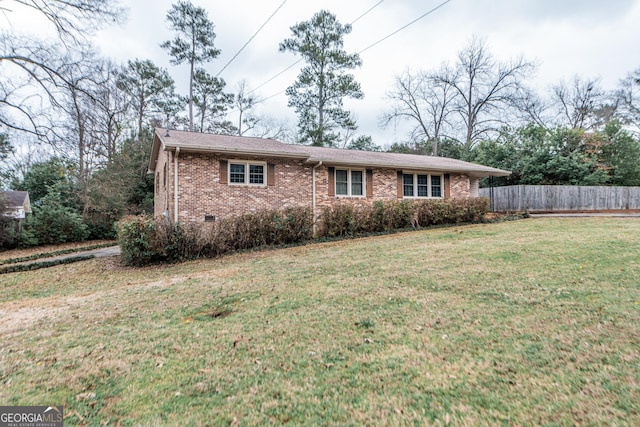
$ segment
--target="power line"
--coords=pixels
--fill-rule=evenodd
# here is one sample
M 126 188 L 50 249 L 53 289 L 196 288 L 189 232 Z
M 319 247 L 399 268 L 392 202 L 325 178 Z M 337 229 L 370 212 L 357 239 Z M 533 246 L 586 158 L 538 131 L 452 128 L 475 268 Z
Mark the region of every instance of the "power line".
M 290 65 L 275 75 L 259 85 L 250 92 L 252 93 L 269 83 L 302 61 L 302 57 L 295 62 Z M 351 26 L 356 22 L 361 19 L 372 11 L 385 1 L 381 0 L 363 13 L 350 23 Z M 269 99 L 283 92 L 279 92 L 278 94 L 270 96 L 264 99 Z
M 254 92 L 260 88 L 264 86 L 290 69 L 302 61 L 302 57 L 295 62 L 290 65 L 275 75 L 258 86 L 250 92 Z
M 288 0 L 284 0 L 277 8 L 262 25 L 250 38 L 242 47 L 224 66 L 217 74 L 216 77 L 220 76 L 220 75 L 239 55 L 251 42 L 260 32 L 284 5 Z
M 350 25 L 352 25 L 359 20 L 365 16 L 377 7 L 382 3 L 384 2 L 384 0 L 380 0 L 378 3 L 373 6 L 350 23 Z
M 386 40 L 424 18 L 430 15 L 448 3 L 453 0 L 446 0 L 438 5 L 402 27 L 370 45 L 358 52 L 360 54 L 368 50 Z M 300 59 L 260 85 L 255 89 L 252 92 L 267 84 L 303 60 Z M 352 23 L 357 21 L 367 14 L 383 2 L 385 0 L 382 0 L 354 20 Z M 281 94 L 286 91 L 280 91 L 261 100 L 262 101 L 270 99 Z
M 375 46 L 398 33 L 403 30 L 422 19 L 429 15 L 433 13 L 448 3 L 453 0 L 446 0 L 435 7 L 414 20 L 395 31 L 372 44 L 363 49 L 357 53 L 360 54 Z

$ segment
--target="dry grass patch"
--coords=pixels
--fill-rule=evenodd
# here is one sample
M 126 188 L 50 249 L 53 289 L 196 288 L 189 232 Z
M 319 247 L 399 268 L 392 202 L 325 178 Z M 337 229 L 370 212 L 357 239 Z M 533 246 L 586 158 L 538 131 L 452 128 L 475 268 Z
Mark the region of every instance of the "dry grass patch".
M 0 277 L 0 333 L 4 344 L 0 350 L 0 401 L 10 404 L 64 404 L 68 425 L 108 423 L 125 425 L 300 424 L 518 424 L 600 425 L 640 423 L 640 306 L 640 223 L 633 219 L 542 219 L 424 231 L 236 255 L 216 260 L 137 269 L 123 268 L 103 259 Z

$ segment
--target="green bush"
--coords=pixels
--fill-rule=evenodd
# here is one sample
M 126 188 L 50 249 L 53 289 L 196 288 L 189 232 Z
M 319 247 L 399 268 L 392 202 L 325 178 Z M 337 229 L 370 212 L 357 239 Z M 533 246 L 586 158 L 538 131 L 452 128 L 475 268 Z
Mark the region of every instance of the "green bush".
M 61 195 L 56 191 L 52 191 L 40 200 L 40 202 L 33 209 L 33 213 L 28 219 L 26 225 L 25 238 L 23 242 L 24 245 L 35 244 L 43 245 L 82 241 L 87 239 L 89 232 L 87 225 L 83 223 L 82 217 L 72 208 L 64 204 Z
M 20 241 L 20 235 L 16 228 L 15 220 L 9 217 L 0 214 L 0 250 L 11 249 L 17 247 Z
M 325 210 L 321 218 L 322 220 L 322 225 L 321 234 L 326 237 L 349 237 L 355 235 L 357 220 L 354 206 L 346 204 L 341 204 L 332 207 Z
M 298 243 L 311 238 L 313 224 L 311 212 L 304 208 L 292 208 L 281 211 L 259 211 L 255 213 L 226 218 L 212 223 L 194 223 L 186 224 L 170 222 L 164 219 L 154 219 L 148 216 L 131 216 L 123 218 L 116 226 L 124 265 L 141 265 L 159 262 L 174 262 L 205 257 L 216 257 L 230 252 L 251 249 L 257 247 Z
M 88 226 L 89 234 L 88 239 L 92 240 L 113 239 L 117 237 L 115 229 L 115 223 L 118 216 L 117 212 L 98 212 L 92 209 L 87 209 L 84 214 L 83 222 Z
M 488 210 L 488 200 L 484 198 L 476 198 L 472 199 L 446 199 L 411 201 L 375 201 L 370 207 L 357 207 L 347 204 L 340 204 L 326 209 L 320 219 L 320 235 L 324 237 L 349 237 L 361 234 L 376 232 L 385 232 L 419 226 L 423 227 L 444 224 L 472 223 L 481 221 Z
M 117 224 L 118 243 L 121 249 L 121 254 L 122 260 L 125 265 L 142 265 L 157 261 L 159 254 L 155 251 L 156 233 L 156 226 L 157 222 L 152 217 L 141 215 L 139 216 L 128 216 L 121 219 Z
M 123 263 L 127 265 L 141 265 L 159 262 L 175 262 L 203 257 L 217 257 L 230 252 L 252 249 L 257 247 L 300 243 L 312 237 L 313 219 L 310 210 L 306 208 L 293 208 L 284 210 L 265 210 L 239 216 L 226 218 L 210 223 L 172 223 L 163 218 L 155 219 L 148 216 L 127 216 L 117 223 L 118 241 L 121 247 Z M 400 201 L 377 201 L 369 206 L 355 206 L 347 204 L 340 204 L 325 210 L 319 221 L 319 236 L 324 237 L 349 237 L 374 232 L 383 232 L 412 227 L 480 221 L 488 210 L 487 199 L 455 199 L 450 200 Z
M 373 212 L 372 217 L 373 229 L 367 230 L 365 231 L 387 231 L 406 228 L 412 226 L 413 212 L 413 203 L 408 201 L 387 201 L 389 202 L 376 201 L 373 205 Z

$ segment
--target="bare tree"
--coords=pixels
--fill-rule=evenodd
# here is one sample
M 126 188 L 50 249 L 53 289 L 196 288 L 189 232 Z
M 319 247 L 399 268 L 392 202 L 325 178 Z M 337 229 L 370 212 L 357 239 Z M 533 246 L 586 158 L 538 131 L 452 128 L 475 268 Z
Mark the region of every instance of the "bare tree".
M 102 79 L 101 71 L 102 63 L 90 52 L 83 52 L 81 61 L 68 56 L 64 62 L 68 64 L 65 68 L 63 76 L 64 82 L 60 88 L 60 101 L 52 122 L 52 127 L 56 130 L 57 140 L 54 145 L 59 149 L 64 148 L 68 157 L 76 160 L 77 168 L 77 176 L 81 189 L 83 189 L 93 168 L 100 162 L 100 149 L 96 131 L 99 112 L 97 106 L 98 89 L 105 83 Z
M 640 69 L 637 69 L 621 81 L 615 95 L 619 109 L 618 114 L 622 122 L 635 128 L 636 133 L 640 133 Z
M 93 116 L 93 124 L 91 128 L 92 138 L 97 141 L 100 147 L 101 153 L 108 163 L 112 162 L 116 155 L 122 138 L 124 133 L 127 128 L 131 104 L 126 94 L 117 88 L 117 79 L 122 70 L 121 67 L 117 66 L 109 60 L 104 60 L 99 63 L 100 83 L 95 90 L 94 100 L 95 102 L 95 113 Z
M 442 76 L 450 75 L 453 71 L 443 65 L 439 72 L 433 73 L 421 72 L 413 73 L 409 70 L 395 77 L 395 86 L 392 90 L 387 92 L 387 98 L 393 102 L 391 109 L 382 116 L 382 124 L 386 127 L 392 122 L 403 120 L 411 122 L 412 126 L 409 136 L 411 142 L 416 145 L 426 142 L 432 145 L 431 155 L 438 156 L 438 143 L 450 126 L 451 105 L 457 95 L 452 86 L 443 82 Z
M 234 106 L 237 111 L 238 109 L 238 135 L 241 136 L 256 125 L 256 119 L 253 115 L 249 114 L 258 102 L 258 99 L 249 88 L 246 80 L 241 80 L 237 86 L 237 93 L 234 99 Z M 247 125 L 245 129 L 243 129 L 243 125 Z
M 46 42 L 15 32 L 0 32 L 0 124 L 10 129 L 29 133 L 50 142 L 56 138 L 52 135 L 45 117 L 49 115 L 47 109 L 59 107 L 61 93 L 60 88 L 73 83 L 66 80 L 65 73 L 67 69 L 63 59 L 87 45 L 87 36 L 107 23 L 120 22 L 124 15 L 124 10 L 118 6 L 118 1 L 107 2 L 103 0 L 2 0 L 3 13 L 1 17 L 11 23 L 13 9 L 20 7 L 30 8 L 51 22 L 58 35 L 57 41 Z
M 496 61 L 484 41 L 474 38 L 459 52 L 457 61 L 454 65 L 442 64 L 437 70 L 414 73 L 406 72 L 402 75 L 396 77 L 395 88 L 386 95 L 393 101 L 392 108 L 382 117 L 383 125 L 388 125 L 391 121 L 401 119 L 409 120 L 413 125 L 410 137 L 412 142 L 417 145 L 421 142 L 427 142 L 432 145 L 431 150 L 436 156 L 439 151 L 438 143 L 457 141 L 462 148 L 462 155 L 467 155 L 478 141 L 497 131 L 508 122 L 527 93 L 522 82 L 536 70 L 535 64 L 520 58 L 505 62 Z
M 556 107 L 556 124 L 568 127 L 572 129 L 582 129 L 589 130 L 594 128 L 599 124 L 598 115 L 598 111 L 601 111 L 606 102 L 606 93 L 601 87 L 599 79 L 586 79 L 576 76 L 568 83 L 564 80 L 552 87 L 552 102 Z
M 12 130 L 30 133 L 45 141 L 53 140 L 45 112 L 51 107 L 57 105 L 60 94 L 59 90 L 65 83 L 66 65 L 63 53 L 57 47 L 24 37 L 2 34 L 0 38 L 0 47 L 2 51 L 0 55 L 0 125 Z
M 31 9 L 44 17 L 52 23 L 60 38 L 66 42 L 70 41 L 77 43 L 85 40 L 86 36 L 107 24 L 119 23 L 123 21 L 126 11 L 118 5 L 119 1 L 89 0 L 4 0 L 3 7 L 6 16 L 10 18 L 11 4 L 20 5 Z
M 459 52 L 454 73 L 444 73 L 434 76 L 435 80 L 450 86 L 456 94 L 453 110 L 465 133 L 459 139 L 462 143 L 464 151 L 468 153 L 478 141 L 499 130 L 507 121 L 509 111 L 515 106 L 520 98 L 523 89 L 522 82 L 534 72 L 536 68 L 535 64 L 522 58 L 518 58 L 505 62 L 497 62 L 489 51 L 485 42 L 474 37 L 465 48 Z
M 290 124 L 285 120 L 280 120 L 268 115 L 253 115 L 251 129 L 244 133 L 255 137 L 262 138 L 273 139 L 289 143 L 295 142 L 295 133 Z

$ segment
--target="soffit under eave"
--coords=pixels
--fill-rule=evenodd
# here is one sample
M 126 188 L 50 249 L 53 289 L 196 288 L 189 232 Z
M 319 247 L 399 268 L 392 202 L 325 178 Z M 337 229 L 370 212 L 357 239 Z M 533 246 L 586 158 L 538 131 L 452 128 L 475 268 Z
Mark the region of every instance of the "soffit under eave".
M 397 170 L 414 171 L 436 172 L 465 175 L 480 178 L 492 176 L 509 176 L 512 172 L 497 169 L 493 170 L 467 170 L 443 167 L 441 166 L 420 166 L 412 165 L 376 163 L 351 161 L 324 160 L 315 158 L 317 159 L 308 159 L 306 163 L 315 164 L 322 162 L 322 166 L 331 167 L 345 167 L 389 169 Z

